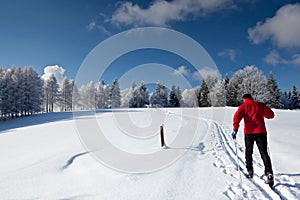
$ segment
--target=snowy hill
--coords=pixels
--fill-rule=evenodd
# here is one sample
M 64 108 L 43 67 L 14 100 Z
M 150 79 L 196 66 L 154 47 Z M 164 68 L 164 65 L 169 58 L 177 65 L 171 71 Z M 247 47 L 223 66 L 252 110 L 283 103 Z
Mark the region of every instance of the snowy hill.
M 266 121 L 269 134 L 269 145 L 275 176 L 275 186 L 273 191 L 264 182 L 261 177 L 263 173 L 263 165 L 256 148 L 254 154 L 254 164 L 255 176 L 253 180 L 245 178 L 244 149 L 242 128 L 238 133 L 237 146 L 241 174 L 237 171 L 236 162 L 235 145 L 230 137 L 231 127 L 231 121 L 236 108 L 186 108 L 184 109 L 147 109 L 103 111 L 77 113 L 77 120 L 73 119 L 73 113 L 56 113 L 44 114 L 2 122 L 0 126 L 0 195 L 1 199 L 95 199 L 246 199 L 300 199 L 300 155 L 299 148 L 300 134 L 300 111 L 289 111 L 275 110 L 275 119 Z M 98 162 L 92 149 L 83 145 L 83 140 L 78 123 L 88 122 L 95 120 L 107 139 L 121 150 L 141 155 L 157 153 L 158 157 L 149 158 L 144 162 L 136 163 L 128 162 L 127 158 L 120 159 L 109 167 Z M 164 124 L 165 137 L 168 148 L 160 148 L 159 129 L 160 124 Z M 119 165 L 131 173 L 112 169 Z M 168 163 L 161 162 L 171 157 L 176 158 Z M 99 152 L 110 152 L 110 147 Z M 150 167 L 156 167 L 154 171 L 150 171 Z M 92 126 L 85 129 L 93 131 Z M 140 140 L 132 139 L 136 137 Z M 142 172 L 146 170 L 151 172 Z

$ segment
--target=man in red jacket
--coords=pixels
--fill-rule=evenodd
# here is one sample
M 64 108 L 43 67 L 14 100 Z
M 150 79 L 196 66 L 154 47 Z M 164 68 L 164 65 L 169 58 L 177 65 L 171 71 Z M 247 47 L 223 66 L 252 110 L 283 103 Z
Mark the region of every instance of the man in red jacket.
M 268 178 L 269 185 L 271 180 L 273 185 L 273 173 L 271 161 L 268 153 L 267 134 L 264 118 L 270 119 L 274 118 L 274 112 L 268 107 L 262 103 L 253 100 L 252 96 L 250 94 L 246 94 L 243 96 L 244 104 L 240 105 L 234 116 L 233 121 L 233 131 L 232 135 L 233 139 L 236 139 L 236 135 L 238 131 L 240 121 L 244 118 L 244 123 L 245 145 L 246 149 L 245 153 L 246 163 L 246 167 L 250 177 L 253 177 L 253 166 L 252 162 L 253 162 L 252 158 L 254 141 L 255 141 L 258 148 L 265 167 L 265 174 Z

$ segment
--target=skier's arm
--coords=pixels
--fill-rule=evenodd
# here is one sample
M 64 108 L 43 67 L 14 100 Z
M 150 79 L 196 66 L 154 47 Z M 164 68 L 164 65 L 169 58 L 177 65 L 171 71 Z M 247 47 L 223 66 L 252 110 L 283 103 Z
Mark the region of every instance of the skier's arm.
M 239 127 L 239 124 L 242 119 L 244 116 L 244 114 L 243 105 L 241 105 L 236 112 L 233 119 L 233 129 L 234 131 L 238 131 Z
M 264 108 L 264 118 L 270 119 L 274 118 L 274 113 L 268 106 L 264 105 L 263 104 Z

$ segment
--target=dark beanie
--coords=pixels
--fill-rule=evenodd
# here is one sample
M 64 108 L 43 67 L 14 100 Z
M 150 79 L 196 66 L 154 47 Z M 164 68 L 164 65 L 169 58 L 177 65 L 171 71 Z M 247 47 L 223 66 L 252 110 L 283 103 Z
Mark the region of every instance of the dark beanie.
M 244 94 L 242 98 L 245 99 L 252 99 L 253 100 L 252 96 L 250 95 L 252 94 Z

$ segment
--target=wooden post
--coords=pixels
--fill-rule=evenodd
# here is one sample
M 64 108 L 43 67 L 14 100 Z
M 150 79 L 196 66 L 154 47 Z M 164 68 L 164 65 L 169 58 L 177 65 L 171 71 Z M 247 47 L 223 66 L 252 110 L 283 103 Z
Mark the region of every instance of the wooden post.
M 164 128 L 162 124 L 160 127 L 160 131 L 161 143 L 161 147 L 164 147 L 165 146 L 164 133 Z

